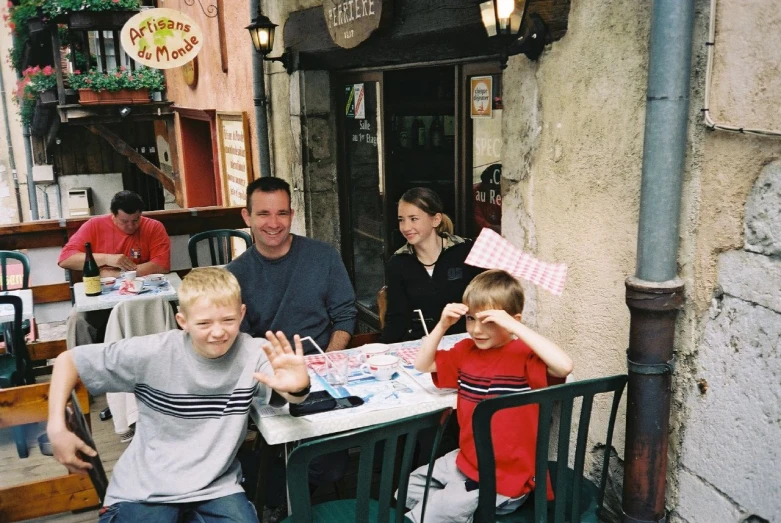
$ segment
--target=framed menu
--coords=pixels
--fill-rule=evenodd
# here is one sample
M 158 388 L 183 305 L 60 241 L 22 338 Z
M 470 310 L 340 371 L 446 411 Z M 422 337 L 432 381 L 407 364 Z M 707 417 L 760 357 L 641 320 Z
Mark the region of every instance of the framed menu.
M 220 172 L 223 184 L 223 203 L 227 206 L 246 206 L 246 189 L 248 185 L 254 178 L 252 170 L 251 150 L 248 120 L 245 112 L 216 112 L 216 119 L 218 134 L 218 145 L 220 160 Z

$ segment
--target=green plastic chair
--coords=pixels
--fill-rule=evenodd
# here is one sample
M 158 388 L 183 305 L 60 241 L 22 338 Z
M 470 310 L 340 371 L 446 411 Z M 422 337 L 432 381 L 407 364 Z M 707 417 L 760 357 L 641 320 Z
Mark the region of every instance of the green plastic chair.
M 427 429 L 436 429 L 436 435 L 429 463 L 429 477 L 433 468 L 436 450 L 444 427 L 453 409 L 447 408 L 386 423 L 308 441 L 295 448 L 289 457 L 287 467 L 288 488 L 291 505 L 291 516 L 284 521 L 295 523 L 325 522 L 344 523 L 354 522 L 359 523 L 377 522 L 381 523 L 410 521 L 405 518 L 403 501 L 399 502 L 400 510 L 393 508 L 394 478 L 398 478 L 398 500 L 406 500 L 409 478 L 412 468 L 418 434 Z M 311 505 L 308 478 L 309 463 L 317 456 L 354 448 L 360 448 L 356 498 L 332 501 Z M 375 456 L 383 464 L 378 499 L 370 498 Z M 397 459 L 397 447 L 401 447 L 402 453 L 400 464 Z
M 602 506 L 607 477 L 613 432 L 618 408 L 627 380 L 626 374 L 587 380 L 487 399 L 478 404 L 473 415 L 473 428 L 478 461 L 479 485 L 479 503 L 474 519 L 475 523 L 498 522 L 597 522 Z M 527 501 L 514 513 L 499 516 L 495 514 L 496 484 L 495 461 L 490 427 L 492 416 L 500 410 L 538 403 L 539 408 L 535 471 L 536 489 Z M 612 407 L 605 438 L 600 481 L 598 486 L 583 475 L 594 396 L 598 394 L 612 395 Z M 548 462 L 553 409 L 556 402 L 560 403 L 560 411 L 556 461 Z M 568 466 L 570 454 L 570 434 L 575 401 L 582 398 L 579 417 L 573 469 Z M 556 500 L 547 503 L 547 481 L 543 480 L 549 471 Z
M 22 290 L 29 288 L 29 280 L 31 271 L 29 258 L 24 253 L 17 251 L 10 251 L 0 250 L 0 291 L 4 291 L 8 290 L 8 273 L 7 268 L 8 264 L 8 260 L 16 260 L 20 262 L 23 268 Z M 31 328 L 31 324 L 29 320 L 23 320 L 22 326 L 24 334 L 30 333 Z M 6 335 L 5 329 L 3 329 L 2 336 Z
M 4 291 L 8 290 L 7 277 L 7 267 L 9 258 L 19 261 L 23 267 L 23 277 L 22 288 L 26 289 L 29 287 L 30 265 L 29 258 L 24 253 L 16 251 L 6 251 L 2 250 L 0 253 L 0 291 Z
M 17 296 L 0 296 L 0 305 L 11 305 L 14 309 L 14 318 L 10 329 L 6 329 L 6 353 L 0 356 L 0 388 L 9 388 L 24 385 L 34 384 L 35 380 L 32 370 L 32 365 L 22 332 L 22 318 L 23 304 L 22 299 Z M 27 458 L 29 454 L 26 441 L 24 426 L 16 426 L 12 428 L 19 458 Z
M 252 239 L 250 235 L 244 231 L 232 229 L 217 229 L 198 233 L 190 237 L 188 244 L 188 250 L 191 263 L 193 268 L 201 266 L 198 261 L 197 244 L 203 241 L 208 241 L 211 264 L 211 266 L 228 264 L 233 258 L 233 251 L 231 243 L 231 238 L 236 237 L 244 240 L 248 249 L 252 244 Z

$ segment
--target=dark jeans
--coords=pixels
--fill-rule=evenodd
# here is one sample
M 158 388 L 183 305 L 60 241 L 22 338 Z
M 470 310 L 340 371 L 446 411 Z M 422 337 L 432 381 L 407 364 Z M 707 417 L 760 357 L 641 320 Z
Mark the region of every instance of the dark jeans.
M 205 501 L 190 503 L 160 503 L 120 502 L 103 509 L 99 518 L 99 523 L 136 523 L 140 522 L 157 523 L 223 523 L 227 522 L 246 523 L 259 522 L 255 509 L 247 499 L 245 493 L 238 493 L 232 495 Z

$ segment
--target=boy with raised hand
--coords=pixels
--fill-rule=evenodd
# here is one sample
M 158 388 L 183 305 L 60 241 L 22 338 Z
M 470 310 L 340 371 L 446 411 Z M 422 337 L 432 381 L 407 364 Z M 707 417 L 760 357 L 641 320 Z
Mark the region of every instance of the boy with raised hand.
M 72 472 L 83 472 L 92 467 L 78 457 L 77 450 L 91 457 L 97 453 L 65 428 L 64 407 L 79 377 L 94 395 L 110 392 L 136 392 L 140 412 L 135 437 L 114 468 L 100 518 L 100 522 L 179 521 L 259 521 L 240 485 L 241 468 L 236 456 L 247 430 L 247 419 L 254 398 L 264 403 L 302 402 L 309 392 L 309 381 L 299 335 L 294 336 L 295 352 L 282 332 L 265 334 L 269 343 L 238 332 L 245 310 L 236 278 L 225 269 L 207 268 L 194 270 L 185 277 L 178 292 L 180 311 L 175 317 L 182 329 L 128 339 L 108 345 L 85 345 L 58 355 L 50 385 L 48 433 L 56 458 Z
M 564 378 L 573 370 L 573 363 L 569 356 L 553 342 L 521 323 L 524 295 L 520 282 L 503 270 L 490 270 L 475 277 L 464 292 L 463 303 L 451 303 L 446 306 L 437 325 L 424 340 L 415 361 L 415 368 L 422 372 L 431 372 L 434 383 L 441 388 L 458 388 L 457 413 L 460 429 L 459 448 L 439 458 L 434 465 L 425 514 L 425 522 L 471 522 L 478 503 L 478 469 L 472 422 L 473 409 L 483 399 L 548 386 L 548 377 Z M 535 449 L 537 432 L 537 407 L 529 406 L 498 413 L 493 419 L 492 430 L 496 462 L 497 514 L 505 514 L 516 510 L 534 488 Z M 413 521 L 420 522 L 428 464 L 411 473 L 406 506 L 412 509 L 406 516 Z M 444 334 L 462 316 L 466 316 L 466 328 L 471 338 L 460 341 L 449 350 L 436 350 Z

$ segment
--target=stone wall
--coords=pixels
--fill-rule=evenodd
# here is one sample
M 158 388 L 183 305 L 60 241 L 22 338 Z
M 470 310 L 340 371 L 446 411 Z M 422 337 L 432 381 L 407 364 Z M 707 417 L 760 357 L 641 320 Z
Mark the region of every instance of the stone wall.
M 704 334 L 698 348 L 696 383 L 689 387 L 687 406 L 688 414 L 680 465 L 679 498 L 674 517 L 689 523 L 723 523 L 781 521 L 781 498 L 777 495 L 781 482 L 781 470 L 778 466 L 781 453 L 781 292 L 781 164 L 775 163 L 765 167 L 754 185 L 745 207 L 745 248 L 722 253 L 718 260 L 718 290 L 705 317 Z

